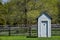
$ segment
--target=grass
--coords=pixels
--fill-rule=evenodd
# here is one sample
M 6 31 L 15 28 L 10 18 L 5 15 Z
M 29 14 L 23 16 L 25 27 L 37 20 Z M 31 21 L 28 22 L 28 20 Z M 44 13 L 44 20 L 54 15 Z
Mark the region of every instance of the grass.
M 0 40 L 60 40 L 60 36 L 53 36 L 50 38 L 26 38 L 26 36 L 0 36 Z

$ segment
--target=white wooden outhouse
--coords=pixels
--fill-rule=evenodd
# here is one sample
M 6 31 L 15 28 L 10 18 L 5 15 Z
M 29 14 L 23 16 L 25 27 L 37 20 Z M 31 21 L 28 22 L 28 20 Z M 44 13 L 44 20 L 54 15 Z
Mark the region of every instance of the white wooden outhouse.
M 46 12 L 42 12 L 40 16 L 36 19 L 38 19 L 38 37 L 51 37 L 51 18 Z

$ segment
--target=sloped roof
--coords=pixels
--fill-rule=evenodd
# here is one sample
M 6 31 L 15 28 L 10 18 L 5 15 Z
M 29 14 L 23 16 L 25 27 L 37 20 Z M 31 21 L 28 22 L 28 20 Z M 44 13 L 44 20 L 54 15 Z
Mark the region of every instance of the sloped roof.
M 44 14 L 46 16 L 50 19 L 51 19 L 53 18 L 46 13 L 47 12 L 42 12 L 37 18 L 37 19 Z

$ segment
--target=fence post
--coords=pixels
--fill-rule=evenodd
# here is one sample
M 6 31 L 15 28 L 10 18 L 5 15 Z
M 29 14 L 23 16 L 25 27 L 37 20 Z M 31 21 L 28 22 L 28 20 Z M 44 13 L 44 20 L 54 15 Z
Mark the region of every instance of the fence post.
M 31 27 L 29 27 L 29 36 L 31 36 Z
M 9 36 L 11 36 L 10 28 L 11 30 L 10 26 L 8 26 L 9 30 L 8 28 L 9 32 Z

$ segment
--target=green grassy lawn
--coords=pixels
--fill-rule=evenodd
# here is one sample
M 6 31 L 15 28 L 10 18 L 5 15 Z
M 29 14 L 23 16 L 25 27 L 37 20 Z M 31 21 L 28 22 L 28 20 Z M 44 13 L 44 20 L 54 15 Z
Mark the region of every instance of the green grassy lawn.
M 0 40 L 60 40 L 60 36 L 54 36 L 50 38 L 27 38 L 24 36 L 0 36 Z

